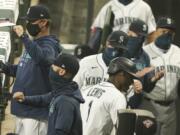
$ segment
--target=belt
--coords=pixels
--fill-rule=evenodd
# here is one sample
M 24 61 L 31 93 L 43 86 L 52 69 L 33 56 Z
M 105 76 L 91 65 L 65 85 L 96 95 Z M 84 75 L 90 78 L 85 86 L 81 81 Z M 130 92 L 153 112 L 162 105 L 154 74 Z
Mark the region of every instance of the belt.
M 174 100 L 166 101 L 158 101 L 151 99 L 147 97 L 145 97 L 143 98 L 149 101 L 153 101 L 155 103 L 159 104 L 163 106 L 168 106 L 174 102 Z

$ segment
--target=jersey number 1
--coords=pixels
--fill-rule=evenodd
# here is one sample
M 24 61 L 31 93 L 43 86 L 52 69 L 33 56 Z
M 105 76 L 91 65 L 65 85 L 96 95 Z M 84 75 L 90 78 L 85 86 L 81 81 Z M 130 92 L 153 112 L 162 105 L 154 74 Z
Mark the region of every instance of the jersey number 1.
M 86 120 L 87 122 L 90 114 L 90 112 L 92 105 L 93 101 L 90 101 L 89 106 L 87 118 L 88 119 Z

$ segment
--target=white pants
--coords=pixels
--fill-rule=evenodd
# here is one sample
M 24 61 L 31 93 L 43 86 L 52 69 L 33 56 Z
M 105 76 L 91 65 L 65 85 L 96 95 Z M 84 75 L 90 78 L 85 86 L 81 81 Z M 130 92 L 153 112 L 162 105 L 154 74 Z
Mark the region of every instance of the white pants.
M 46 135 L 47 133 L 47 121 L 42 121 L 28 118 L 24 118 L 16 117 L 15 133 L 19 135 Z

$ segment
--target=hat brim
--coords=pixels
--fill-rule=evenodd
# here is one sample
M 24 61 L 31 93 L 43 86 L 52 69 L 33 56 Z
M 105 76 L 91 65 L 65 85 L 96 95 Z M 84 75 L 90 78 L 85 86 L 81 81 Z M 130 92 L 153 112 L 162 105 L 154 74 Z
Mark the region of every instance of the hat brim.
M 128 50 L 127 47 L 118 43 L 113 42 L 115 43 L 111 42 L 111 46 L 115 48 L 126 50 Z
M 129 73 L 132 77 L 134 79 L 140 79 L 137 75 L 133 73 Z
M 175 26 L 163 25 L 161 26 L 156 27 L 159 28 L 164 28 L 169 29 L 175 31 L 176 29 L 176 27 Z
M 127 68 L 129 67 L 121 66 L 121 69 L 125 71 L 127 73 L 134 79 L 139 79 L 141 77 L 137 76 L 137 75 L 136 72 L 137 74 L 137 69 L 134 69 L 134 71 L 132 71 L 129 69 Z
M 139 78 L 136 74 L 126 70 L 127 73 L 130 74 L 133 79 L 139 79 Z
M 146 37 L 148 36 L 148 33 L 138 33 L 138 35 Z
M 18 18 L 22 20 L 26 20 L 33 21 L 38 20 L 38 18 L 29 18 L 28 16 L 25 16 Z

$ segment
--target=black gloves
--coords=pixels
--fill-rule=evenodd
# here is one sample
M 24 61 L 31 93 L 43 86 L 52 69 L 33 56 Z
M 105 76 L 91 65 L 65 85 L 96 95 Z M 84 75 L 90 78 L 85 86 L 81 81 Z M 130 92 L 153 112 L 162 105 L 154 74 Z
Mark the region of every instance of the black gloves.
M 6 73 L 4 74 L 9 73 L 9 69 L 8 65 L 4 63 L 0 60 L 0 73 Z

